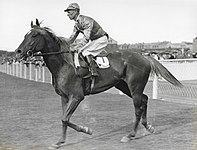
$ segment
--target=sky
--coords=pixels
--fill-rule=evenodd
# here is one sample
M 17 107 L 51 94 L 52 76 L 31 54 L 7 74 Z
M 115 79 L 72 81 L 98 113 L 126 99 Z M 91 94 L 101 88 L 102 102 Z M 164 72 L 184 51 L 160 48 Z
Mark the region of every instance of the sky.
M 37 17 L 42 22 L 42 26 L 46 26 L 51 28 L 55 32 L 57 36 L 63 36 L 68 38 L 71 35 L 75 21 L 69 19 L 67 15 L 64 11 L 70 3 L 77 2 L 81 9 L 80 13 L 91 17 L 95 19 L 110 36 L 120 44 L 127 43 L 148 43 L 161 41 L 170 41 L 174 43 L 178 43 L 183 41 L 192 42 L 197 35 L 197 0 L 0 0 L 0 50 L 14 51 L 24 39 L 24 35 L 31 29 L 30 24 L 31 20 L 35 21 Z

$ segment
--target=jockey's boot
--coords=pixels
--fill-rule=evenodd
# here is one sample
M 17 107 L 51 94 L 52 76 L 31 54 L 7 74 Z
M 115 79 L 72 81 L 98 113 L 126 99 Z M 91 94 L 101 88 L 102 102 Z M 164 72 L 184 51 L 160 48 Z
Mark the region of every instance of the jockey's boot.
M 92 76 L 99 76 L 99 75 L 96 69 L 96 65 L 93 59 L 93 56 L 91 55 L 90 55 L 86 56 L 86 57 L 89 64 L 90 70 Z

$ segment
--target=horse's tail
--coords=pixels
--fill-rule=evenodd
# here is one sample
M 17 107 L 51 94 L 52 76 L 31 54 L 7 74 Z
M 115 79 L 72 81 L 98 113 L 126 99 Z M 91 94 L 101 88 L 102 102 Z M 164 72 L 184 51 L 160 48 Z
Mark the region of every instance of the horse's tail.
M 153 58 L 149 56 L 148 55 L 148 59 L 150 63 L 151 67 L 151 71 L 155 73 L 156 73 L 157 76 L 160 74 L 163 78 L 175 86 L 182 87 L 183 87 L 182 83 L 179 82 L 181 81 L 179 81 L 166 69 L 163 65 Z

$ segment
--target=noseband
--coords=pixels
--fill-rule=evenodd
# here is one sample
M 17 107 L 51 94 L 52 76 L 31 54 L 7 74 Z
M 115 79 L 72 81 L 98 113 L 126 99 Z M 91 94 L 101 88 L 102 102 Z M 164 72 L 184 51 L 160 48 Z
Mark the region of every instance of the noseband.
M 33 57 L 34 55 L 32 50 L 28 50 L 26 54 L 27 54 L 28 57 Z

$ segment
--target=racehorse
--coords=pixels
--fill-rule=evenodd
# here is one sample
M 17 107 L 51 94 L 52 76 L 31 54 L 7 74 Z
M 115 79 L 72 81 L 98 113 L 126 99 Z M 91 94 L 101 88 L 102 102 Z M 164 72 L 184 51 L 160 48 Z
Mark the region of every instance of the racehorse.
M 61 96 L 62 109 L 63 113 L 62 118 L 62 134 L 60 140 L 55 144 L 52 145 L 56 148 L 58 148 L 65 144 L 66 139 L 67 127 L 70 127 L 79 132 L 83 132 L 91 135 L 92 131 L 90 128 L 75 124 L 70 122 L 70 118 L 80 103 L 85 97 L 86 95 L 99 93 L 114 87 L 121 91 L 128 96 L 133 99 L 133 102 L 135 110 L 135 120 L 131 132 L 122 138 L 120 142 L 127 142 L 135 137 L 140 120 L 145 129 L 151 133 L 154 133 L 154 128 L 147 120 L 147 110 L 148 96 L 143 93 L 145 87 L 147 83 L 150 73 L 153 72 L 161 76 L 173 85 L 181 87 L 183 86 L 165 67 L 152 57 L 148 56 L 143 56 L 140 54 L 134 52 L 123 50 L 117 50 L 108 54 L 107 58 L 109 59 L 110 67 L 105 69 L 98 68 L 99 77 L 95 77 L 94 85 L 90 91 L 92 77 L 84 79 L 77 74 L 77 70 L 74 61 L 74 52 L 70 51 L 67 41 L 60 37 L 56 36 L 52 30 L 46 27 L 41 27 L 39 22 L 36 18 L 36 22 L 35 26 L 31 21 L 31 30 L 25 35 L 24 39 L 17 49 L 15 50 L 17 58 L 26 59 L 29 57 L 38 55 L 42 56 L 46 64 L 52 75 L 53 86 L 57 94 Z

